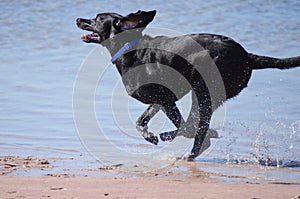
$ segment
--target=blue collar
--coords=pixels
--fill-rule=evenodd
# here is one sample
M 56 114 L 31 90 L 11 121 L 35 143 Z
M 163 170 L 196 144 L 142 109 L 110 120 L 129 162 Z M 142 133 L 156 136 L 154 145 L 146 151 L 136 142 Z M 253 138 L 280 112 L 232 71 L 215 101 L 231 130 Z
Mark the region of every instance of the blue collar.
M 139 42 L 140 38 L 138 38 L 130 42 L 127 42 L 123 47 L 119 49 L 117 53 L 112 57 L 111 61 L 114 65 L 116 61 L 125 51 L 127 51 L 134 46 Z

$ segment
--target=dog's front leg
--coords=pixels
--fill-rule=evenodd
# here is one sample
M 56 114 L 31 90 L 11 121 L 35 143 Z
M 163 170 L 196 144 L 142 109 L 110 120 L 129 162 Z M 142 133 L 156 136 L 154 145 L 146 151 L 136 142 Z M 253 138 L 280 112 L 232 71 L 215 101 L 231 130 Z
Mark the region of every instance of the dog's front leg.
M 152 133 L 148 131 L 148 127 L 147 125 L 149 122 L 160 109 L 160 106 L 155 104 L 151 104 L 145 111 L 138 119 L 136 123 L 136 127 L 139 132 L 141 133 L 144 138 L 144 139 L 153 144 L 157 145 L 158 143 L 158 137 L 156 136 Z
M 173 141 L 178 134 L 179 131 L 182 126 L 184 126 L 185 122 L 178 108 L 174 102 L 163 106 L 163 110 L 167 116 L 177 128 L 176 130 L 167 132 L 164 132 L 160 134 L 160 137 L 162 141 Z

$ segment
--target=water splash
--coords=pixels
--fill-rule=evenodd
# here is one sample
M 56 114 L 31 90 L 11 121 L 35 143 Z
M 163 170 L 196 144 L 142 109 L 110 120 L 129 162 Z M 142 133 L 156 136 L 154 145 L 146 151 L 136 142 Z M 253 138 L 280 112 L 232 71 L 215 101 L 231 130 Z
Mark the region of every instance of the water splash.
M 299 141 L 300 121 L 297 121 L 290 124 L 287 124 L 283 122 L 278 122 L 273 126 L 272 126 L 265 122 L 260 125 L 256 138 L 251 150 L 250 154 L 252 157 L 252 162 L 254 162 L 258 165 L 266 166 L 285 167 L 299 167 L 300 165 L 299 157 L 297 157 L 297 152 L 295 152 L 294 143 Z

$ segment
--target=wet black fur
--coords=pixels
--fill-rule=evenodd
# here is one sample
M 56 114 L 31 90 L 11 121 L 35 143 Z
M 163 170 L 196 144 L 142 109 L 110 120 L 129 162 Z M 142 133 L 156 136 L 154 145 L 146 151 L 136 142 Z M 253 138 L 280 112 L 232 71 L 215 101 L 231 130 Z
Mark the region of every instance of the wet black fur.
M 147 71 L 139 72 L 135 74 L 123 81 L 128 90 L 133 89 L 133 92 L 128 92 L 129 95 L 142 102 L 149 105 L 148 109 L 141 115 L 137 122 L 137 127 L 142 133 L 145 139 L 154 144 L 158 144 L 158 137 L 147 131 L 147 125 L 150 120 L 159 110 L 163 110 L 176 127 L 179 128 L 185 122 L 182 117 L 175 103 L 179 99 L 192 90 L 193 92 L 193 104 L 197 104 L 196 108 L 199 114 L 198 128 L 195 133 L 194 145 L 188 159 L 191 160 L 198 156 L 206 134 L 209 129 L 209 124 L 213 111 L 227 99 L 234 97 L 238 94 L 246 87 L 251 75 L 253 69 L 273 68 L 284 69 L 300 66 L 300 57 L 281 59 L 255 55 L 249 53 L 239 44 L 230 38 L 225 36 L 212 34 L 193 34 L 170 38 L 168 37 L 151 37 L 146 35 L 142 35 L 142 31 L 154 18 L 156 11 L 139 11 L 136 13 L 132 13 L 126 16 L 114 13 L 104 13 L 98 14 L 94 19 L 86 19 L 78 18 L 76 22 L 78 27 L 85 30 L 91 31 L 99 35 L 99 39 L 88 38 L 85 42 L 99 43 L 107 48 L 112 56 L 126 43 L 134 39 L 141 38 L 135 48 L 139 49 L 125 53 L 116 60 L 115 64 L 122 78 L 130 69 L 146 64 L 148 64 L 148 75 L 159 75 L 162 79 L 167 74 L 158 73 L 160 64 L 166 65 L 171 67 L 180 73 L 191 85 L 191 89 L 184 87 L 180 89 L 180 80 L 176 78 L 177 87 L 179 87 L 180 93 L 175 95 L 167 86 L 156 84 L 146 84 L 136 89 L 136 85 L 140 82 L 139 76 L 144 79 Z M 216 102 L 212 102 L 209 89 L 200 73 L 185 59 L 172 52 L 185 52 L 191 60 L 202 59 L 203 54 L 192 50 L 190 44 L 191 38 L 203 47 L 203 52 L 207 52 L 216 65 L 219 71 L 223 81 L 226 95 L 224 99 L 216 100 Z M 161 139 L 165 141 L 174 139 L 178 133 L 178 128 L 177 130 L 160 134 Z M 125 38 L 118 39 L 118 33 L 127 34 Z

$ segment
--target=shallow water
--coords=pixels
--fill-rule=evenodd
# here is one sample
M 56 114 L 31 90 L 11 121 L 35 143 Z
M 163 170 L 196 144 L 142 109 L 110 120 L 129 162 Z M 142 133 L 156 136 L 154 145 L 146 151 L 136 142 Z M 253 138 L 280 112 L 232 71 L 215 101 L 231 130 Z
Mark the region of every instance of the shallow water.
M 9 155 L 72 158 L 76 159 L 76 165 L 69 164 L 70 167 L 81 167 L 88 162 L 89 167 L 99 164 L 108 164 L 123 163 L 125 171 L 136 165 L 133 170 L 140 171 L 150 170 L 168 165 L 177 158 L 187 153 L 193 140 L 180 138 L 172 145 L 162 143 L 156 147 L 146 144 L 135 129 L 135 121 L 147 106 L 127 97 L 116 70 L 109 62 L 105 49 L 82 43 L 80 39 L 82 32 L 75 26 L 75 18 L 80 17 L 94 17 L 95 13 L 110 11 L 125 14 L 142 9 L 148 10 L 155 9 L 159 12 L 149 28 L 167 28 L 173 32 L 184 34 L 202 32 L 216 33 L 230 36 L 240 43 L 250 52 L 258 54 L 279 57 L 299 56 L 300 33 L 299 11 L 300 2 L 296 0 L 286 1 L 242 1 L 230 0 L 225 3 L 221 1 L 187 1 L 183 2 L 137 1 L 70 1 L 55 2 L 50 0 L 41 2 L 23 1 L 1 1 L 0 23 L 1 27 L 0 50 L 0 155 Z M 208 151 L 198 158 L 196 162 L 207 162 L 215 164 L 250 162 L 249 166 L 270 161 L 289 163 L 300 161 L 300 103 L 300 69 L 282 71 L 269 69 L 254 72 L 247 88 L 238 96 L 228 101 L 221 109 L 226 115 L 223 124 L 215 113 L 212 127 L 218 131 L 218 138 L 211 139 L 212 144 Z M 73 114 L 73 93 L 80 70 L 90 56 L 98 52 L 104 60 L 95 58 L 91 62 L 101 69 L 105 69 L 105 73 L 96 80 L 94 95 L 95 118 L 103 133 L 88 131 L 93 130 L 90 123 L 86 123 L 86 130 L 77 132 Z M 150 129 L 156 133 L 174 128 L 160 113 L 150 124 Z M 271 177 L 285 181 L 286 174 L 293 171 L 290 181 L 299 181 L 299 166 L 287 169 L 279 168 Z M 261 173 L 240 171 L 241 175 L 265 175 Z M 94 155 L 102 163 L 92 163 Z M 181 107 L 185 107 L 189 100 L 183 99 Z M 208 166 L 207 170 L 219 170 Z M 82 111 L 86 108 L 82 100 Z M 187 111 L 182 108 L 185 116 Z

